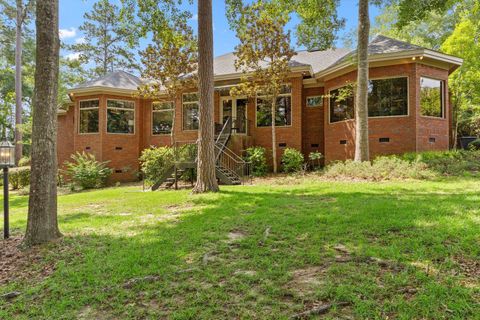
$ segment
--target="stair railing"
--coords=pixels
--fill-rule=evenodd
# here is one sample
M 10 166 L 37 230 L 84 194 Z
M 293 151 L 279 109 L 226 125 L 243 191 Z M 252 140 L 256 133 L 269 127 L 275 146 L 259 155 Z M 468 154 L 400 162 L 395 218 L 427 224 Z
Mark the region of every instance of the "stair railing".
M 219 154 L 219 157 L 217 159 L 216 165 L 228 171 L 235 176 L 242 182 L 250 176 L 250 163 L 246 162 L 240 157 L 227 147 L 225 146 L 222 151 L 219 146 L 216 145 L 216 150 Z

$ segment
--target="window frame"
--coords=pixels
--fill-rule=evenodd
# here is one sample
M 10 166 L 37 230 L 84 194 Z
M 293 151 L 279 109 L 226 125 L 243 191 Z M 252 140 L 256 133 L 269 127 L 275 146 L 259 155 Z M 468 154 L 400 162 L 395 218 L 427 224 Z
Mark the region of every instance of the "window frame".
M 182 103 L 181 107 L 182 115 L 181 122 L 182 120 L 182 131 L 193 132 L 195 132 L 199 130 L 198 128 L 196 129 L 185 129 L 184 125 L 185 125 L 184 119 L 185 113 L 185 109 L 184 111 L 185 104 L 196 104 L 198 109 L 198 112 L 200 112 L 199 97 L 199 93 L 198 91 L 194 91 L 192 92 L 186 92 L 182 93 Z M 189 94 L 196 94 L 197 96 L 197 100 L 195 101 L 186 101 L 184 100 L 184 96 Z
M 409 86 L 410 82 L 410 77 L 407 75 L 401 75 L 397 76 L 391 76 L 381 77 L 369 78 L 369 82 L 371 80 L 381 80 L 392 79 L 403 78 L 407 78 L 407 114 L 405 115 L 401 115 L 381 116 L 368 116 L 369 119 L 393 118 L 408 117 L 410 116 L 410 90 Z M 367 107 L 367 115 L 368 113 L 368 105 Z
M 106 99 L 105 114 L 105 132 L 106 134 L 117 135 L 135 135 L 136 133 L 136 108 L 137 104 L 135 100 L 109 98 Z M 118 133 L 108 132 L 108 109 L 109 109 L 108 105 L 108 101 L 116 101 L 129 102 L 133 102 L 133 109 L 121 108 L 117 108 L 115 107 L 110 109 L 133 111 L 134 115 L 133 121 L 134 121 L 133 129 L 133 133 Z
M 286 86 L 290 87 L 290 92 L 288 93 L 282 93 L 277 96 L 277 99 L 281 97 L 288 96 L 290 97 L 291 111 L 292 115 L 291 116 L 291 120 L 289 125 L 283 125 L 281 126 L 275 125 L 275 128 L 288 128 L 293 126 L 293 88 L 291 84 L 292 83 L 285 83 L 284 86 Z M 258 106 L 258 99 L 266 96 L 264 95 L 258 95 L 258 91 L 255 96 L 255 127 L 258 128 L 271 128 L 274 120 L 272 116 L 272 124 L 268 126 L 258 126 L 258 121 L 257 123 L 258 117 L 257 118 Z
M 168 101 L 153 101 L 151 104 L 151 135 L 154 136 L 169 136 L 172 134 L 172 130 L 168 133 L 154 133 L 153 131 L 154 113 L 171 112 L 172 112 L 172 127 L 173 129 L 173 124 L 175 120 L 175 101 L 170 100 Z M 172 107 L 171 109 L 168 109 L 154 110 L 154 104 L 157 103 L 171 103 Z
M 83 99 L 78 101 L 78 119 L 77 121 L 78 129 L 77 131 L 79 135 L 91 135 L 100 134 L 100 98 L 91 98 L 89 99 Z M 84 133 L 80 132 L 81 114 L 81 110 L 93 110 L 96 109 L 98 110 L 98 131 L 96 132 L 86 132 Z M 81 109 L 80 106 L 81 102 L 85 102 L 88 101 L 98 101 L 98 107 L 96 108 L 91 108 Z
M 307 108 L 320 108 L 324 106 L 324 96 L 322 95 L 309 95 L 311 96 L 306 96 L 305 100 L 305 104 Z M 308 102 L 309 99 L 313 99 L 311 98 L 320 98 L 321 100 L 321 104 L 315 105 L 309 105 Z
M 347 85 L 341 85 L 330 88 L 329 87 L 328 94 L 328 115 L 327 113 L 328 120 L 328 124 L 332 124 L 343 123 L 347 121 L 350 121 L 355 120 L 355 97 L 353 97 L 353 108 L 354 108 L 353 112 L 353 116 L 351 119 L 347 119 L 333 122 L 331 122 L 331 107 L 330 103 L 331 99 L 331 91 L 333 91 L 344 87 L 349 84 L 345 84 Z
M 446 120 L 446 107 L 445 103 L 446 95 L 445 89 L 446 91 L 446 80 L 429 76 L 420 75 L 418 80 L 419 96 L 418 98 L 419 100 L 418 110 L 420 117 L 429 119 Z M 423 78 L 439 81 L 440 82 L 441 104 L 441 111 L 442 115 L 440 117 L 424 115 L 421 114 L 421 79 Z

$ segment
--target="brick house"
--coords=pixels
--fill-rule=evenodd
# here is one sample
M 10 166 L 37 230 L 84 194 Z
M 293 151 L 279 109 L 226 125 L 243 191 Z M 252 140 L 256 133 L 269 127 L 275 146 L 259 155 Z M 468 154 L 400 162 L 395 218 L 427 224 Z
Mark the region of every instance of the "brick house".
M 142 80 L 123 71 L 118 71 L 68 90 L 72 103 L 66 110 L 58 110 L 58 160 L 60 165 L 76 151 L 92 152 L 100 161 L 110 160 L 110 166 L 115 169 L 113 179 L 119 181 L 131 180 L 135 171 L 139 169 L 138 159 L 143 149 L 153 146 L 170 145 L 172 124 L 176 141 L 195 141 L 197 137 L 198 119 L 198 101 L 196 92 L 186 92 L 172 102 L 156 102 L 136 97 L 135 93 Z M 369 93 L 369 137 L 371 157 L 414 151 L 449 149 L 452 123 L 448 95 L 448 75 L 461 65 L 462 59 L 382 36 L 376 36 L 369 45 L 370 76 Z M 353 158 L 355 137 L 354 102 L 353 97 L 341 100 L 336 98 L 341 88 L 356 80 L 355 52 L 342 49 L 334 49 L 323 51 L 300 51 L 292 58 L 290 78 L 277 104 L 277 124 L 278 160 L 285 147 L 295 148 L 307 155 L 314 150 L 324 154 L 326 162 Z M 232 136 L 228 145 L 237 153 L 251 145 L 261 146 L 271 149 L 271 117 L 268 106 L 260 95 L 254 98 L 230 97 L 229 89 L 239 81 L 241 74 L 234 69 L 234 54 L 230 53 L 215 58 L 214 64 L 215 82 L 215 123 L 221 123 L 228 117 L 233 120 Z

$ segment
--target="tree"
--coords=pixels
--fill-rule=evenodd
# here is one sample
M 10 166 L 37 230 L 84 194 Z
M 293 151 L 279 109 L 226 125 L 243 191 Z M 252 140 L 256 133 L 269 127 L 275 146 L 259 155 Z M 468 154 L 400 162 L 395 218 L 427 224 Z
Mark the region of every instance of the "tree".
M 139 69 L 132 49 L 139 41 L 133 37 L 129 37 L 134 24 L 126 19 L 120 20 L 121 11 L 119 7 L 108 0 L 101 0 L 94 4 L 92 11 L 84 14 L 84 24 L 78 28 L 85 34 L 85 41 L 68 46 L 68 49 L 79 54 L 80 61 L 84 64 L 94 63 L 93 71 L 98 76 L 102 76 L 117 69 L 130 71 Z
M 58 226 L 57 217 L 57 179 L 56 128 L 58 79 L 59 67 L 59 51 L 60 43 L 58 31 L 58 0 L 44 0 L 38 2 L 36 6 L 36 22 L 37 38 L 35 81 L 35 89 L 33 103 L 32 153 L 31 168 L 31 179 L 27 225 L 24 243 L 29 246 L 48 242 L 61 236 Z
M 4 13 L 4 15 L 12 21 L 14 21 L 15 29 L 15 141 L 15 161 L 16 165 L 23 155 L 22 131 L 21 127 L 22 123 L 23 112 L 22 101 L 23 97 L 22 92 L 22 65 L 23 43 L 23 31 L 25 25 L 28 21 L 29 16 L 33 9 L 34 1 L 30 0 L 25 2 L 22 0 L 15 0 L 15 4 L 14 4 L 7 0 L 0 0 L 0 7 Z
M 235 47 L 235 67 L 243 73 L 241 84 L 231 90 L 232 95 L 245 95 L 253 98 L 260 90 L 265 101 L 270 105 L 271 125 L 273 169 L 275 174 L 277 170 L 276 115 L 277 101 L 287 80 L 290 71 L 289 63 L 295 52 L 290 46 L 290 32 L 283 31 L 289 19 L 287 12 L 282 10 L 272 3 L 260 0 L 251 5 L 243 6 L 240 11 L 241 15 L 237 25 L 236 33 L 241 43 Z
M 336 32 L 344 26 L 346 20 L 338 17 L 337 10 L 339 4 L 339 0 L 275 0 L 274 4 L 276 5 L 279 11 L 289 15 L 296 15 L 299 21 L 295 28 L 295 33 L 298 46 L 304 46 L 309 49 L 324 50 L 333 46 L 336 38 Z M 227 17 L 230 26 L 234 31 L 238 28 L 237 24 L 240 20 L 239 18 L 243 2 L 242 0 L 226 0 L 227 8 Z
M 141 96 L 156 100 L 174 101 L 186 88 L 195 86 L 197 78 L 196 73 L 198 65 L 198 58 L 197 39 L 193 34 L 192 28 L 188 26 L 187 21 L 183 15 L 170 20 L 169 26 L 160 30 L 154 34 L 152 41 L 141 54 L 143 66 L 142 77 L 146 80 L 147 84 L 139 88 Z M 173 146 L 175 142 L 174 128 L 175 122 L 175 109 L 174 107 L 171 134 L 171 142 Z
M 219 190 L 216 178 L 215 165 L 214 122 L 214 83 L 213 60 L 213 33 L 212 10 L 212 4 L 211 0 L 198 0 L 198 57 L 199 61 L 198 74 L 199 104 L 199 122 L 197 168 L 197 180 L 192 193 L 216 192 Z
M 355 137 L 355 161 L 369 161 L 368 130 L 368 75 L 369 71 L 368 56 L 368 50 L 370 26 L 369 15 L 369 0 L 359 0 L 358 40 L 357 43 L 357 61 L 358 65 L 357 72 L 357 83 L 355 105 L 355 115 L 356 123 L 355 128 L 356 132 Z

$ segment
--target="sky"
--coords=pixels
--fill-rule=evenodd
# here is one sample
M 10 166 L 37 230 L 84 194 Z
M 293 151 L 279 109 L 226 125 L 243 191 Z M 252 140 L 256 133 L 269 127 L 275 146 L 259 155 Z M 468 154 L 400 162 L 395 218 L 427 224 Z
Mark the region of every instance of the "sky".
M 90 11 L 96 0 L 60 0 L 60 36 L 63 42 L 70 44 L 84 41 L 83 34 L 77 29 L 83 22 L 83 17 L 84 13 Z M 225 15 L 225 0 L 212 0 L 213 6 L 214 47 L 214 54 L 216 56 L 233 51 L 235 46 L 238 42 L 233 31 L 230 30 Z M 342 47 L 342 36 L 356 27 L 358 13 L 357 0 L 340 0 L 339 16 L 346 19 L 346 24 L 344 29 L 338 34 L 337 47 Z M 194 4 L 188 8 L 193 14 L 190 24 L 196 29 L 196 26 L 198 17 L 196 8 L 197 2 L 194 0 Z M 379 11 L 377 7 L 371 7 L 370 12 L 370 17 L 372 22 Z M 61 54 L 74 59 L 75 54 L 63 50 Z M 294 17 L 288 26 L 292 29 L 299 21 Z M 143 40 L 140 45 L 144 47 L 149 40 Z M 295 46 L 295 39 L 292 39 L 292 44 L 297 49 L 303 49 Z M 119 0 L 112 0 L 112 2 L 119 2 Z

